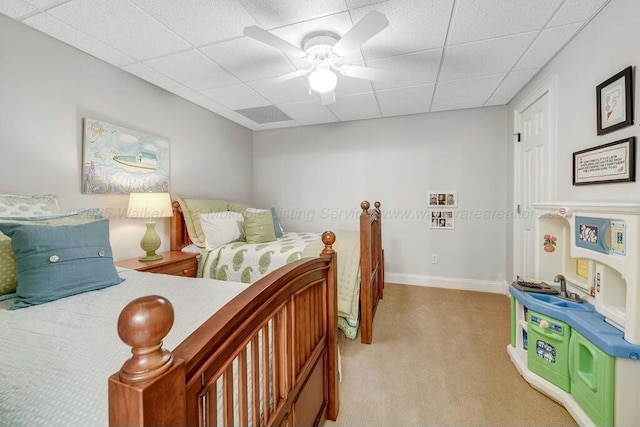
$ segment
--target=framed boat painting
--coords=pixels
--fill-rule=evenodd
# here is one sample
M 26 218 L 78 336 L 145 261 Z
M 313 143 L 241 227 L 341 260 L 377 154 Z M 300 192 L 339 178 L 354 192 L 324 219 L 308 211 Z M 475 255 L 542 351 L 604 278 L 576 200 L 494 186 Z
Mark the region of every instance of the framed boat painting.
M 169 182 L 169 168 L 170 162 L 169 141 L 164 138 L 90 118 L 86 116 L 83 120 L 83 169 L 82 192 L 86 194 L 124 194 L 132 192 L 168 192 Z

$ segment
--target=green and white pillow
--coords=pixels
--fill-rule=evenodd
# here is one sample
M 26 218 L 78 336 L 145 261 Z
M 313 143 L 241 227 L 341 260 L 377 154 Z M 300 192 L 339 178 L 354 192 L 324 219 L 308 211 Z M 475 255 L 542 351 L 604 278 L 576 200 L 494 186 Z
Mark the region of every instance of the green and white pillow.
M 0 217 L 29 217 L 53 215 L 58 214 L 60 210 L 57 195 L 47 195 L 27 196 L 7 194 L 0 194 Z

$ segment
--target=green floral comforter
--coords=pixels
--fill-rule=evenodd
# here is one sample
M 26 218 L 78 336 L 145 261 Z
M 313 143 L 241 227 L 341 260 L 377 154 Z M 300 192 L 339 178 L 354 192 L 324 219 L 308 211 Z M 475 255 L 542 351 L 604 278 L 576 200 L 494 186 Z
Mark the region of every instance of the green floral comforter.
M 234 242 L 213 250 L 203 250 L 199 258 L 197 277 L 247 283 L 253 283 L 273 270 L 300 259 L 304 256 L 318 256 L 324 246 L 321 241 L 321 233 L 313 232 L 285 232 L 283 236 L 272 242 L 257 244 L 251 244 L 244 242 Z M 338 326 L 348 339 L 356 339 L 359 323 L 358 301 L 359 279 L 359 240 L 356 232 L 340 232 L 334 247 L 338 253 Z M 339 242 L 343 246 L 337 246 Z
M 309 232 L 288 232 L 276 241 L 258 244 L 251 244 L 244 242 L 234 242 L 213 250 L 203 250 L 200 257 L 197 276 L 206 278 L 247 283 L 253 283 L 270 272 L 276 269 L 301 258 L 303 249 L 311 242 L 320 239 L 321 233 Z

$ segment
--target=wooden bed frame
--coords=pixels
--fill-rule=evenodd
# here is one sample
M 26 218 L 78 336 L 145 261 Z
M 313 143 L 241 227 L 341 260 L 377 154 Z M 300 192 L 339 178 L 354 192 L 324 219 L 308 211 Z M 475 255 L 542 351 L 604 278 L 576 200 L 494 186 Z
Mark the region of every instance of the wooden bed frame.
M 134 300 L 124 308 L 118 321 L 118 332 L 122 340 L 132 347 L 133 356 L 125 362 L 120 371 L 109 378 L 109 422 L 111 426 L 154 426 L 183 425 L 216 426 L 219 420 L 224 426 L 243 425 L 267 425 L 271 426 L 320 425 L 327 419 L 335 420 L 339 411 L 337 337 L 337 283 L 336 254 L 332 247 L 336 235 L 326 231 L 321 238 L 326 246 L 319 257 L 303 259 L 287 265 L 263 277 L 224 306 L 189 336 L 172 352 L 162 348 L 162 341 L 173 325 L 173 309 L 169 301 L 159 296 L 149 296 Z
M 384 282 L 384 253 L 382 245 L 380 201 L 376 201 L 372 209 L 368 201 L 363 201 L 360 205 L 362 211 L 360 215 L 360 289 L 359 293 L 360 307 L 360 324 L 361 342 L 371 345 L 373 337 L 373 321 L 379 300 L 383 298 Z M 174 200 L 173 205 L 174 216 L 171 218 L 170 245 L 171 250 L 180 250 L 191 243 L 187 230 L 184 218 L 179 203 Z

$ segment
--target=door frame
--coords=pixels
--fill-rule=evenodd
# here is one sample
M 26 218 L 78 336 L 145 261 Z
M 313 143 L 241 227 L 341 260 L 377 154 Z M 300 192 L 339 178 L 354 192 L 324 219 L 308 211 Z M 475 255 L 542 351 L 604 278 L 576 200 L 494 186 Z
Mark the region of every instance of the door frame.
M 549 96 L 548 108 L 549 132 L 548 151 L 547 149 L 548 174 L 547 181 L 548 185 L 547 192 L 549 196 L 549 201 L 555 201 L 557 197 L 557 186 L 554 179 L 557 175 L 557 75 L 553 74 L 542 83 L 514 107 L 514 114 L 513 131 L 514 135 L 522 132 L 522 128 L 521 117 L 524 111 L 534 103 L 545 95 Z M 520 164 L 522 152 L 516 139 L 514 143 L 513 198 L 513 207 L 514 217 L 512 233 L 513 237 L 513 253 L 512 268 L 514 276 L 517 272 L 517 268 L 519 264 L 519 255 L 520 237 L 519 233 L 520 223 L 520 219 L 517 209 L 521 197 L 520 190 L 520 186 L 522 178 Z

